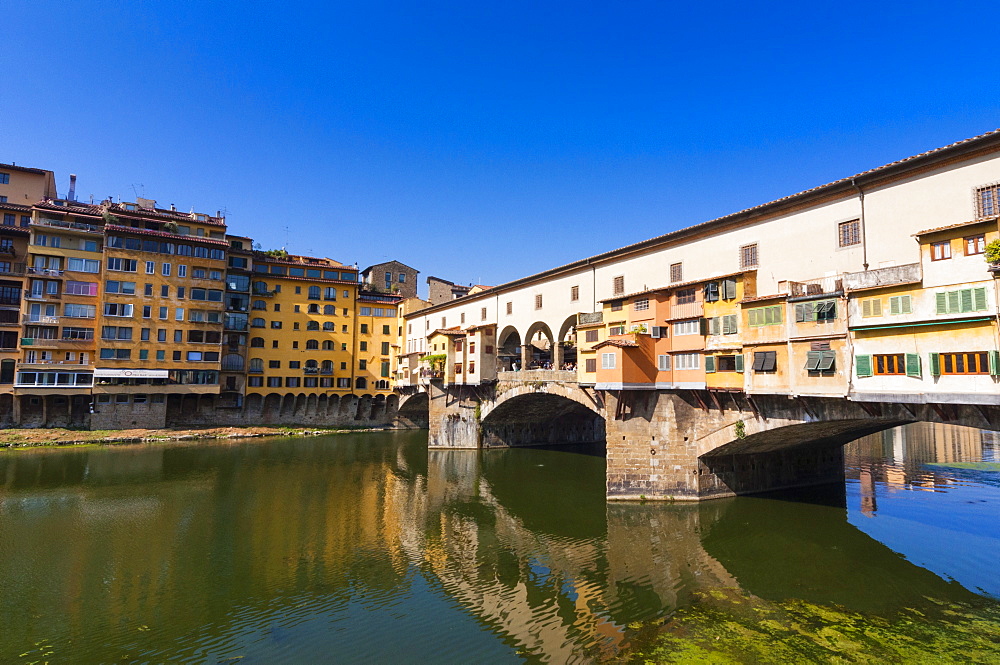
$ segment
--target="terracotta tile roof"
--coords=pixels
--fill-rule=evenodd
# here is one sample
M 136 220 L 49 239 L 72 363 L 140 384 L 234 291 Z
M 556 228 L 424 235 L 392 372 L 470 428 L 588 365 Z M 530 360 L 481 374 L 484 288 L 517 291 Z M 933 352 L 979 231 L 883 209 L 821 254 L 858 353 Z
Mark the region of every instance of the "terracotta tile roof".
M 469 326 L 466 330 L 469 332 L 474 332 L 481 329 L 485 329 L 489 328 L 496 327 L 497 324 L 492 324 L 486 323 L 488 324 L 484 324 Z
M 0 169 L 6 169 L 19 171 L 28 173 L 41 174 L 51 173 L 51 171 L 35 168 L 18 166 L 13 164 L 6 164 L 0 163 Z
M 173 221 L 226 227 L 225 217 L 216 217 L 205 214 L 206 220 L 199 220 L 193 217 L 191 213 L 184 213 L 179 211 L 154 208 L 144 208 L 134 204 L 137 210 L 127 210 L 124 203 L 111 203 L 108 208 L 110 212 L 116 216 L 140 219 L 153 217 Z
M 46 201 L 35 203 L 33 207 L 45 210 L 50 210 L 71 213 L 75 215 L 83 215 L 95 217 L 102 217 L 102 211 L 100 206 L 75 202 L 64 205 L 56 205 Z
M 29 236 L 31 231 L 27 228 L 12 225 L 0 224 L 0 234 L 16 235 Z
M 612 346 L 620 348 L 626 348 L 639 347 L 638 342 L 628 339 L 616 338 L 612 338 L 607 340 L 600 342 L 592 347 L 592 350 L 596 350 L 608 346 Z
M 979 219 L 954 224 L 921 231 L 911 235 L 911 237 L 919 237 L 943 231 L 977 225 L 985 223 L 997 223 L 998 217 L 994 216 L 994 217 Z
M 386 304 L 398 304 L 403 298 L 384 294 L 374 294 L 361 292 L 358 297 L 359 301 Z
M 106 224 L 104 228 L 106 232 L 110 233 L 115 232 L 130 233 L 170 239 L 178 243 L 189 242 L 193 242 L 216 245 L 224 247 L 228 247 L 228 242 L 224 240 L 215 239 L 199 236 L 180 235 L 164 231 L 158 231 L 147 229 L 139 229 L 131 227 L 110 224 Z
M 0 205 L 0 209 L 7 210 L 12 210 L 22 212 L 28 212 L 32 209 L 30 205 L 23 205 L 10 202 L 2 202 Z
M 602 303 L 620 300 L 624 300 L 635 297 L 675 289 L 684 288 L 695 285 L 726 278 L 738 276 L 743 274 L 756 272 L 756 268 L 753 268 L 725 274 L 710 276 L 694 280 L 666 285 L 628 294 L 611 297 L 597 301 Z
M 466 332 L 458 329 L 452 328 L 447 329 L 437 329 L 431 332 L 428 336 L 436 334 L 440 334 L 448 336 L 465 336 Z
M 789 294 L 773 294 L 771 295 L 766 295 L 753 297 L 749 298 L 745 298 L 738 303 L 748 303 L 760 301 L 782 299 L 787 299 L 789 296 Z
M 267 255 L 266 252 L 255 250 L 253 252 L 258 262 L 276 263 L 276 264 L 322 268 L 331 268 L 346 269 L 354 271 L 353 266 L 348 266 L 330 258 L 322 257 L 313 257 L 301 255 L 294 255 L 290 254 L 285 258 Z

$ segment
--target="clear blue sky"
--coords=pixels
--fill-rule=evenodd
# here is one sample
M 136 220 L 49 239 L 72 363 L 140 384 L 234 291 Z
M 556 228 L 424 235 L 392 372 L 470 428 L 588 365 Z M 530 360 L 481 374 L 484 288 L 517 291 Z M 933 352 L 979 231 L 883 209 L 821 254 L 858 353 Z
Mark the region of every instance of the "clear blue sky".
M 115 2 L 9 0 L 3 4 L 4 42 L 0 65 L 5 100 L 0 118 L 0 160 L 55 170 L 61 195 L 74 171 L 81 199 L 140 195 L 206 213 L 225 208 L 232 231 L 254 236 L 264 245 L 366 265 L 391 258 L 452 281 L 495 284 L 745 208 L 1000 126 L 1000 82 L 994 3 L 873 3 L 509 2 L 399 3 Z

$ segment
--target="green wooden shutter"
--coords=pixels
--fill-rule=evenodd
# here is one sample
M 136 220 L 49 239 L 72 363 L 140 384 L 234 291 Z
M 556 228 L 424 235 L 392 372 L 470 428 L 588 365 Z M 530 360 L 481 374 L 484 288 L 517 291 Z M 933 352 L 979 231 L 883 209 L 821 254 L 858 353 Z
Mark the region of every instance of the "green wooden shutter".
M 805 312 L 803 304 L 795 304 L 795 322 L 801 322 L 805 321 Z
M 960 312 L 961 307 L 960 302 L 960 291 L 951 291 L 947 293 L 947 309 L 948 313 L 955 313 Z
M 723 282 L 724 293 L 723 296 L 724 299 L 731 300 L 736 298 L 736 279 L 728 279 Z
M 941 373 L 940 368 L 940 354 L 936 353 L 929 353 L 930 367 L 930 371 L 932 376 L 940 376 Z
M 959 294 L 961 303 L 960 306 L 961 312 L 972 312 L 974 304 L 973 299 L 972 289 L 962 289 L 958 292 Z
M 738 333 L 738 315 L 729 315 L 731 330 L 731 334 L 735 334 Z
M 710 325 L 710 335 L 717 335 L 721 334 L 720 325 L 721 322 L 720 317 L 713 317 L 709 319 Z
M 922 375 L 921 370 L 921 360 L 919 355 L 907 353 L 905 356 L 905 368 L 907 377 L 921 378 Z
M 939 292 L 935 294 L 936 302 L 936 314 L 946 314 L 948 310 L 947 307 L 947 294 L 944 292 Z
M 868 317 L 872 316 L 872 299 L 867 299 L 862 301 L 861 305 L 862 313 L 862 317 Z
M 742 353 L 735 354 L 735 368 L 736 372 L 744 372 L 744 357 Z
M 882 316 L 882 302 L 881 298 L 877 298 L 872 300 L 872 316 Z
M 859 355 L 855 357 L 856 365 L 856 373 L 859 378 L 868 377 L 872 376 L 872 355 Z
M 1000 375 L 1000 351 L 993 350 L 988 352 L 989 370 L 991 376 L 996 376 Z
M 890 315 L 896 315 L 900 314 L 900 296 L 894 296 L 889 298 L 889 311 Z
M 985 287 L 973 288 L 974 307 L 975 311 L 982 311 L 987 309 L 986 291 Z
M 900 297 L 901 307 L 901 313 L 906 314 L 912 313 L 911 295 L 905 295 Z
M 778 305 L 773 307 L 774 313 L 774 323 L 779 324 L 783 321 L 783 317 L 782 313 L 783 307 L 782 305 Z
M 716 364 L 714 356 L 705 356 L 705 369 L 706 373 L 712 373 L 716 372 Z
M 760 309 L 750 309 L 748 312 L 748 324 L 752 327 L 756 327 L 760 325 L 759 321 L 759 317 Z

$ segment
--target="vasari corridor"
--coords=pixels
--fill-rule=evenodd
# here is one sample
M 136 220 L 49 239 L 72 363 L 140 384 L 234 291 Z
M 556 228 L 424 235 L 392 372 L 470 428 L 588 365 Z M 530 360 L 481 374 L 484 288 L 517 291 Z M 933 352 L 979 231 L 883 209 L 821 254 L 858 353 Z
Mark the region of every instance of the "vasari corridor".
M 14 1 L 2 4 L 0 152 L 0 665 L 319 665 L 1000 664 L 1000 107 L 995 2 L 840 5 L 796 2 L 463 3 L 231 2 Z

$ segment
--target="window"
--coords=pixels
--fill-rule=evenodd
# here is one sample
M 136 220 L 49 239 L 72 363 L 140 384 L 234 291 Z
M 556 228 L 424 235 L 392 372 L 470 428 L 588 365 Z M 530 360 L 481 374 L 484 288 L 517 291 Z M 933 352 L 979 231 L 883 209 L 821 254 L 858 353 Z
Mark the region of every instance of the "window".
M 570 290 L 570 301 L 574 302 L 579 300 L 579 286 L 572 286 Z
M 512 312 L 512 302 L 508 301 L 506 304 L 506 314 L 511 316 Z
M 133 259 L 115 258 L 107 258 L 107 269 L 112 271 L 135 272 L 137 271 L 137 261 Z
M 117 303 L 105 303 L 103 312 L 105 316 L 130 317 L 133 315 L 133 304 Z
M 672 283 L 681 282 L 683 278 L 682 263 L 675 263 L 670 265 L 669 271 L 670 275 L 670 282 Z
M 721 372 L 743 372 L 743 357 L 740 353 L 739 355 L 731 355 L 705 356 L 705 369 L 706 373 Z
M 105 360 L 109 359 L 124 360 L 130 359 L 131 355 L 131 349 L 123 349 L 101 348 L 99 354 L 100 359 Z
M 598 342 L 599 334 L 597 330 L 585 330 L 585 342 Z
M 132 328 L 128 327 L 108 326 L 102 326 L 102 339 L 109 340 L 132 340 Z
M 832 350 L 816 350 L 807 352 L 807 360 L 805 368 L 810 374 L 819 373 L 827 373 L 832 374 L 835 364 L 836 352 Z
M 624 301 L 622 300 L 614 300 L 610 302 L 610 310 L 613 312 L 620 311 L 623 309 L 623 305 Z
M 976 235 L 964 238 L 965 246 L 965 254 L 968 255 L 984 254 L 985 244 L 985 235 L 983 234 Z
M 282 387 L 282 377 L 267 377 L 267 387 Z
M 116 294 L 135 295 L 136 282 L 123 282 L 110 280 L 106 282 L 105 289 L 106 293 Z
M 741 246 L 739 251 L 740 253 L 740 268 L 743 269 L 756 268 L 758 265 L 758 245 L 755 243 Z
M 682 321 L 673 323 L 673 336 L 690 335 L 697 335 L 701 334 L 699 320 L 695 319 L 696 320 Z
M 158 314 L 158 318 L 165 321 L 168 317 L 168 307 L 159 307 Z
M 625 327 L 623 323 L 622 324 L 611 326 L 609 328 L 609 335 L 614 336 L 621 335 L 625 335 Z
M 700 363 L 700 354 L 694 353 L 682 353 L 673 355 L 674 367 L 675 370 L 694 370 L 699 369 Z
M 754 372 L 772 372 L 776 371 L 776 351 L 765 351 L 763 352 L 754 352 L 752 368 Z
M 713 335 L 722 335 L 735 334 L 738 332 L 737 315 L 733 314 L 719 317 L 714 317 L 707 319 L 708 334 Z
M 748 322 L 749 326 L 754 327 L 781 324 L 783 320 L 782 313 L 782 305 L 771 306 L 756 308 L 748 310 Z
M 874 374 L 879 375 L 901 375 L 905 374 L 905 354 L 878 354 L 871 357 L 874 362 Z
M 10 174 L 8 173 L 0 173 L 0 184 L 9 184 L 10 180 Z
M 96 296 L 98 293 L 98 284 L 95 282 L 89 282 L 67 281 L 64 287 L 66 295 L 73 295 Z
M 183 264 L 178 264 L 177 277 L 187 277 L 188 266 Z
M 995 216 L 1000 214 L 1000 201 L 997 200 L 1000 195 L 1000 184 L 994 184 L 992 185 L 983 187 L 976 189 L 976 199 L 977 217 L 979 218 Z
M 67 261 L 67 270 L 77 272 L 96 273 L 100 273 L 100 261 L 96 260 L 69 257 Z
M 932 261 L 951 259 L 951 245 L 950 241 L 942 241 L 931 244 L 931 257 Z
M 838 224 L 838 243 L 839 247 L 847 247 L 861 244 L 860 224 L 860 220 L 852 220 L 850 221 L 842 222 Z
M 614 276 L 613 279 L 613 294 L 618 295 L 625 293 L 624 276 Z
M 645 311 L 649 309 L 649 301 L 647 297 L 642 299 L 638 299 L 633 302 L 633 311 Z
M 320 300 L 321 296 L 321 287 L 317 286 L 308 286 L 308 299 Z
M 931 368 L 931 373 L 936 376 L 941 375 L 971 374 L 990 374 L 996 376 L 1000 370 L 998 366 L 998 352 L 993 351 L 989 352 L 972 352 L 940 353 L 930 354 Z
M 250 339 L 250 348 L 264 348 L 264 339 L 260 337 L 255 337 Z
M 542 308 L 542 306 L 543 298 L 541 294 L 536 294 L 534 298 L 535 304 L 535 309 L 537 310 Z
M 720 297 L 719 282 L 710 282 L 705 284 L 704 291 L 704 302 L 715 302 L 719 300 Z
M 812 321 L 821 322 L 828 322 L 836 319 L 836 300 L 807 303 L 800 303 L 795 305 L 795 318 L 796 322 L 808 322 Z
M 165 360 L 165 351 L 161 350 L 157 350 L 156 353 L 156 360 L 161 361 Z
M 275 320 L 270 322 L 270 327 L 273 329 L 281 329 L 282 327 L 282 322 L 280 321 Z
M 675 295 L 675 302 L 677 305 L 688 304 L 696 302 L 696 293 L 695 289 L 691 288 L 687 289 L 678 290 Z
M 616 354 L 612 352 L 613 353 L 601 353 L 601 369 L 616 369 Z
M 909 295 L 902 295 L 900 296 L 893 296 L 889 298 L 889 315 L 909 314 L 912 313 L 911 296 Z
M 362 359 L 358 361 L 359 365 L 358 369 L 361 370 L 366 370 L 367 368 L 367 360 L 363 359 Z
M 485 321 L 487 318 L 487 308 L 482 306 L 481 311 L 481 320 Z
M 596 358 L 589 358 L 585 360 L 585 372 L 592 373 L 596 372 Z
M 167 329 L 157 329 L 157 342 L 165 342 L 167 337 Z
M 987 310 L 986 287 L 977 287 L 945 292 L 939 292 L 935 293 L 936 303 L 936 314 L 942 314 L 962 313 Z
M 657 355 L 657 361 L 658 371 L 669 371 L 671 366 L 671 357 L 665 354 Z
M 881 298 L 872 298 L 872 299 L 861 300 L 862 317 L 877 317 L 882 316 L 882 302 Z

